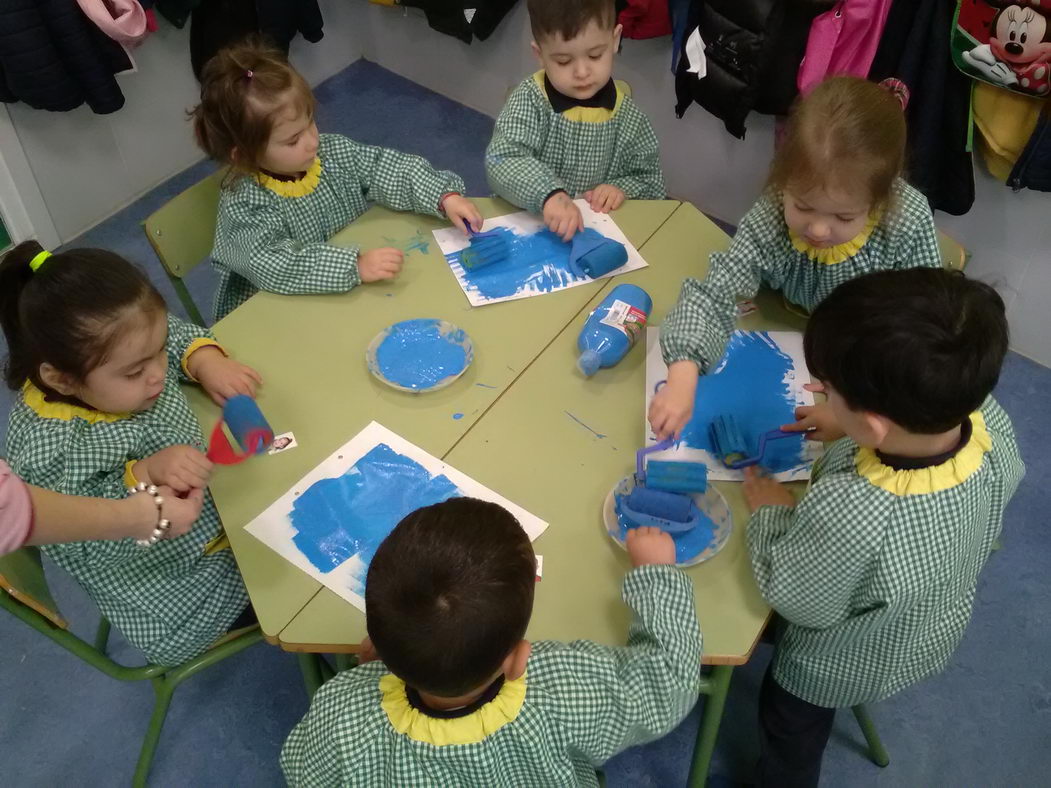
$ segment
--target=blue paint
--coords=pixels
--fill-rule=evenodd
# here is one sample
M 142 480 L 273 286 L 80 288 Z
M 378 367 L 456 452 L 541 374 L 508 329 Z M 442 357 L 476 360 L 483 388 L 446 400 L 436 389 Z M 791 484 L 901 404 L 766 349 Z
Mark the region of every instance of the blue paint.
M 686 532 L 669 534 L 675 544 L 677 563 L 684 563 L 692 559 L 712 545 L 715 539 L 715 526 L 711 519 L 702 511 L 700 521 L 696 527 Z M 617 493 L 615 497 L 615 506 L 619 527 L 619 540 L 625 543 L 628 529 L 637 526 L 622 512 L 622 500 L 626 497 Z
M 709 374 L 700 376 L 696 393 L 694 414 L 682 433 L 682 441 L 689 446 L 710 451 L 709 425 L 717 415 L 732 414 L 737 421 L 750 453 L 755 453 L 760 434 L 795 420 L 795 401 L 789 389 L 789 377 L 794 374 L 792 358 L 781 351 L 766 332 L 735 331 L 730 338 L 725 355 Z M 773 473 L 788 470 L 804 463 L 804 439 L 802 435 L 768 443 L 762 465 Z
M 471 270 L 463 269 L 463 280 L 469 292 L 475 292 L 489 299 L 501 298 L 524 293 L 547 293 L 578 282 L 591 281 L 588 277 L 574 272 L 570 264 L 571 246 L 546 228 L 527 235 L 519 235 L 509 228 L 500 227 L 488 232 L 507 239 L 508 259 Z M 581 232 L 585 238 L 603 240 L 604 236 L 590 227 Z M 462 250 L 446 256 L 451 263 L 461 264 Z
M 462 495 L 461 491 L 444 475 L 434 476 L 415 461 L 396 452 L 381 442 L 366 454 L 342 476 L 316 482 L 294 501 L 290 519 L 297 532 L 293 542 L 318 570 L 326 574 L 357 554 L 367 567 L 380 543 L 406 515 L 419 508 Z
M 497 387 L 498 386 L 482 383 L 476 383 L 475 385 L 479 387 L 481 387 L 489 389 L 496 389 Z
M 396 323 L 376 350 L 376 361 L 382 375 L 389 381 L 406 388 L 424 390 L 434 386 L 449 376 L 461 374 L 467 363 L 466 352 L 463 345 L 467 337 L 461 329 L 442 336 L 437 319 L 417 319 Z
M 598 439 L 602 439 L 606 438 L 606 435 L 598 432 L 571 413 L 567 411 L 564 411 L 571 419 L 584 428 L 595 435 Z
M 459 420 L 463 418 L 464 414 L 459 412 L 453 414 L 452 418 L 455 420 Z
M 429 253 L 429 238 L 425 236 L 421 230 L 417 230 L 413 236 L 403 241 L 388 237 L 384 237 L 384 241 L 389 245 L 403 251 L 407 256 L 414 251 L 418 251 L 426 255 Z

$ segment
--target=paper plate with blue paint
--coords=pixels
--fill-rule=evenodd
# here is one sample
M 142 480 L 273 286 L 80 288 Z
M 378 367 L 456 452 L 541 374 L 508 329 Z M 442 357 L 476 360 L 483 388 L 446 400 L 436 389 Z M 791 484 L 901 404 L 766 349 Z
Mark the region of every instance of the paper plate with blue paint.
M 411 393 L 431 392 L 447 387 L 460 377 L 472 363 L 474 356 L 473 344 L 466 332 L 449 322 L 437 319 L 413 319 L 393 324 L 382 331 L 370 342 L 366 351 L 366 362 L 371 373 L 378 379 L 395 389 Z
M 692 530 L 678 534 L 671 534 L 676 548 L 676 565 L 680 567 L 693 566 L 708 560 L 720 552 L 727 543 L 733 528 L 733 516 L 728 504 L 722 494 L 710 484 L 704 493 L 695 493 L 690 496 L 706 519 Z M 626 549 L 625 539 L 630 524 L 617 505 L 618 498 L 629 496 L 635 485 L 634 476 L 630 475 L 621 480 L 606 497 L 603 508 L 603 525 L 610 538 L 621 547 Z

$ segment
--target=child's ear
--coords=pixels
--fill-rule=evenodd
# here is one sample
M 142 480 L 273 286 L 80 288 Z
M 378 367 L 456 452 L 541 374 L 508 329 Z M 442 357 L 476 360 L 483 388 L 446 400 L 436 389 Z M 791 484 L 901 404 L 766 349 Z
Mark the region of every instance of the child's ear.
M 46 362 L 41 364 L 38 371 L 41 382 L 46 386 L 64 396 L 73 396 L 77 388 L 76 382 L 66 373 L 60 371 L 50 364 Z
M 517 679 L 524 675 L 529 657 L 531 652 L 531 644 L 526 640 L 520 640 L 509 653 L 505 659 L 502 667 L 504 675 L 506 679 L 512 681 Z
M 861 445 L 866 445 L 878 449 L 883 443 L 894 425 L 890 420 L 883 416 L 866 411 L 862 415 L 865 428 L 867 433 L 867 440 Z
M 614 48 L 615 53 L 619 52 L 622 37 L 623 27 L 621 24 L 617 24 L 613 30 Z
M 531 44 L 531 48 L 537 60 L 543 65 L 542 57 L 540 48 L 536 41 L 532 39 Z

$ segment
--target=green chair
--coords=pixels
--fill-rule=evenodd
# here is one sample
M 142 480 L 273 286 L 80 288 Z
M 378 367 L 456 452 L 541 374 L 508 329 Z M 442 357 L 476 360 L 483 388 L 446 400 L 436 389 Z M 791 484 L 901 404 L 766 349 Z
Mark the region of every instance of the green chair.
M 191 320 L 200 325 L 206 325 L 183 280 L 193 269 L 210 256 L 214 243 L 220 188 L 227 171 L 222 169 L 179 194 L 146 219 L 144 226 L 145 232 L 171 283 Z
M 257 625 L 229 633 L 203 654 L 178 666 L 150 664 L 134 667 L 124 666 L 110 659 L 105 652 L 111 625 L 103 616 L 100 622 L 94 644 L 90 644 L 70 632 L 50 593 L 37 548 L 24 548 L 0 558 L 0 606 L 83 661 L 115 679 L 126 681 L 151 680 L 155 695 L 155 705 L 144 739 L 133 778 L 133 786 L 144 786 L 147 778 L 174 690 L 185 679 L 208 667 L 229 657 L 262 640 L 262 635 Z
M 688 785 L 692 788 L 703 788 L 706 784 L 711 760 L 733 669 L 731 665 L 714 665 L 709 673 L 701 678 L 700 694 L 707 696 L 706 704 L 712 704 L 712 708 L 704 708 L 689 772 Z M 865 706 L 859 705 L 851 707 L 867 744 L 869 757 L 877 766 L 884 767 L 888 765 L 889 758 Z

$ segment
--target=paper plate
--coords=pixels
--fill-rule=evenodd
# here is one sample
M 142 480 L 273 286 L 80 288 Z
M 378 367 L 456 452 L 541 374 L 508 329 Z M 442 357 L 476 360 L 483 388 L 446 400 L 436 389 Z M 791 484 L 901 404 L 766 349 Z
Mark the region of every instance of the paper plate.
M 466 332 L 449 322 L 436 320 L 406 320 L 389 326 L 374 337 L 370 342 L 366 350 L 366 361 L 369 371 L 379 380 L 391 387 L 400 391 L 416 394 L 437 391 L 450 385 L 463 375 L 473 361 L 474 354 L 473 343 Z M 421 323 L 433 324 L 442 338 L 451 344 L 461 346 L 466 354 L 463 369 L 432 382 L 433 375 L 421 375 L 421 384 L 407 386 L 389 379 L 384 374 L 377 359 L 377 354 L 381 344 L 396 330 L 408 330 L 414 328 L 424 328 Z
M 711 539 L 702 543 L 698 541 L 697 529 L 681 534 L 671 534 L 676 544 L 677 566 L 688 567 L 704 562 L 719 553 L 728 540 L 733 528 L 732 513 L 723 495 L 710 484 L 704 493 L 695 493 L 690 495 L 699 508 L 712 522 L 713 526 Z M 621 526 L 616 509 L 615 494 L 629 495 L 635 486 L 634 475 L 623 478 L 607 495 L 603 507 L 603 525 L 610 538 L 622 548 L 626 549 L 625 540 L 626 529 Z

